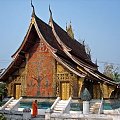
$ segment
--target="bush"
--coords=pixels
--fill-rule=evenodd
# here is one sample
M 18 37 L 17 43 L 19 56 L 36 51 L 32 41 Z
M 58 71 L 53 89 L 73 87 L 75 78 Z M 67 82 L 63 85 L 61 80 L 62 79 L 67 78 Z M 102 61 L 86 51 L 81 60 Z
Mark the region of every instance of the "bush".
M 0 82 L 0 100 L 1 102 L 4 96 L 4 94 L 7 94 L 5 93 L 6 85 L 7 84 Z
M 90 101 L 91 100 L 91 96 L 88 90 L 87 89 L 86 87 L 83 92 L 83 94 L 82 92 L 80 98 L 84 101 Z
M 0 114 L 0 120 L 7 120 L 3 114 Z

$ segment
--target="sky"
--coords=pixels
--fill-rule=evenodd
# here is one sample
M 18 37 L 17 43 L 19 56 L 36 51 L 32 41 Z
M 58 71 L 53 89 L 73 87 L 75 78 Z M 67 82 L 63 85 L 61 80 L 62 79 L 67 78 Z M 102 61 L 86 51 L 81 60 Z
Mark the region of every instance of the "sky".
M 71 20 L 71 22 L 75 36 L 75 40 L 76 39 L 81 42 L 81 41 L 85 40 L 85 44 L 88 45 L 91 50 L 91 54 L 92 60 L 94 63 L 97 59 L 100 71 L 102 71 L 105 63 L 114 63 L 114 65 L 116 65 L 120 67 L 120 0 L 32 0 L 35 8 L 35 12 L 37 16 L 45 22 L 48 23 L 49 19 L 49 5 L 50 5 L 52 12 L 54 21 L 58 24 L 64 29 L 66 28 L 66 23 L 69 24 Z M 7 67 L 10 63 L 12 61 L 11 57 L 16 51 L 21 44 L 27 32 L 30 23 L 32 11 L 31 3 L 30 0 L 0 0 L 0 68 L 7 68 Z

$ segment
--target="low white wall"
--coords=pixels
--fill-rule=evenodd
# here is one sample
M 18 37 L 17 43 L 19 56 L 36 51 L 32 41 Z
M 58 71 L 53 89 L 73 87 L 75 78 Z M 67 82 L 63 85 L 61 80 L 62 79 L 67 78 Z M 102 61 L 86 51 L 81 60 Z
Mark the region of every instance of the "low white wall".
M 45 115 L 45 113 L 46 109 L 38 109 L 38 115 Z M 18 108 L 18 111 L 23 111 L 24 108 Z M 31 115 L 32 113 L 32 108 L 31 110 Z
M 77 120 L 85 120 L 83 119 L 88 120 L 120 120 L 120 115 L 111 115 L 97 114 L 88 114 L 86 115 L 77 113 L 69 114 L 61 114 L 53 113 L 55 114 L 51 114 L 51 116 L 50 120 L 66 120 L 64 119 L 70 120 L 74 120 L 72 119 Z
M 29 112 L 16 111 L 12 110 L 11 111 L 5 110 L 1 110 L 0 113 L 3 114 L 4 114 L 4 115 L 7 119 L 8 120 L 27 120 L 31 119 L 31 113 Z

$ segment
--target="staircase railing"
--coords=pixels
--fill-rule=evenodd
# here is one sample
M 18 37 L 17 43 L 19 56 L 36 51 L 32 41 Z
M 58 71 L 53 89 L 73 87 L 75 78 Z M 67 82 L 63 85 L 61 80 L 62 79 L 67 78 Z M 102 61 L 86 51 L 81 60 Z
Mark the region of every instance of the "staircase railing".
M 21 96 L 13 106 L 11 109 L 12 110 L 18 110 L 19 105 L 20 107 L 20 102 L 22 99 L 22 98 Z
M 50 110 L 54 110 L 53 109 L 56 105 L 58 102 L 59 100 L 60 102 L 60 97 L 57 97 L 57 98 L 51 107 Z
M 4 108 L 8 106 L 7 105 L 15 98 L 13 97 L 11 97 L 1 108 L 0 110 L 6 109 Z
M 98 114 L 101 114 L 103 111 L 103 99 L 102 97 L 100 104 L 99 111 L 98 109 Z
M 68 100 L 68 101 L 63 111 L 63 113 L 69 113 L 70 109 L 70 106 L 72 98 L 70 97 Z

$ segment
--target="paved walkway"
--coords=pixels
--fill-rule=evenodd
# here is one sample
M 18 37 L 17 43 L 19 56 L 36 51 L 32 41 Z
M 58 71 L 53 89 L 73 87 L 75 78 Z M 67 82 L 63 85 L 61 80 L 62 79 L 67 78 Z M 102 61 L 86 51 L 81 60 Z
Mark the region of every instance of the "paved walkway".
M 36 116 L 38 117 L 32 118 L 30 119 L 32 120 L 45 120 L 45 116 L 41 115 Z

